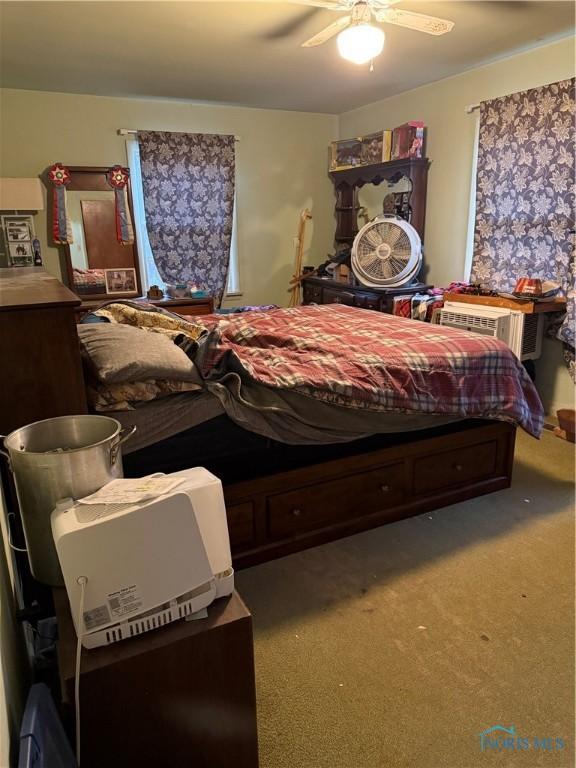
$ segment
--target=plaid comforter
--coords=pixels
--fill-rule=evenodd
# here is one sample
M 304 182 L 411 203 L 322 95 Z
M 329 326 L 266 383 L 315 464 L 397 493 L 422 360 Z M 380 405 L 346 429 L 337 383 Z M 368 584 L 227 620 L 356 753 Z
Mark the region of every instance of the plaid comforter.
M 288 390 L 341 406 L 368 410 L 504 420 L 521 426 L 532 435 L 539 436 L 543 425 L 543 408 L 536 390 L 521 364 L 505 344 L 490 337 L 340 305 L 300 307 L 217 317 L 194 318 L 210 330 L 197 361 L 204 377 L 216 379 L 232 369 L 262 385 Z

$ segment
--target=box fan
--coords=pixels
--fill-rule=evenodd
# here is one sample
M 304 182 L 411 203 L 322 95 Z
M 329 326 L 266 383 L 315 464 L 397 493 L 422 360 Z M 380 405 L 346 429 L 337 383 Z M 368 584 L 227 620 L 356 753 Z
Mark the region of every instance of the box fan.
M 521 361 L 538 359 L 541 353 L 544 315 L 527 313 L 516 310 L 447 301 L 441 309 L 436 311 L 433 320 L 439 324 L 497 338 L 505 342 Z
M 355 237 L 351 254 L 351 267 L 356 277 L 363 285 L 375 289 L 392 289 L 407 285 L 416 279 L 422 264 L 422 249 L 420 237 L 413 226 L 400 217 L 382 215 L 364 225 Z

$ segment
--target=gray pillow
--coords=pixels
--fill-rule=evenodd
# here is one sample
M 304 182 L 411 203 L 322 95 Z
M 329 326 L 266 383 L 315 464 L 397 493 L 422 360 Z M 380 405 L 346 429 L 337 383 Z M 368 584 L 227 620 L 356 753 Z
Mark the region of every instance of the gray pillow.
M 77 326 L 82 355 L 98 379 L 102 382 L 108 384 L 141 381 L 151 379 L 166 379 L 198 383 L 201 387 L 202 381 L 194 364 L 183 351 L 169 338 L 161 334 L 122 324 L 112 323 L 84 324 Z

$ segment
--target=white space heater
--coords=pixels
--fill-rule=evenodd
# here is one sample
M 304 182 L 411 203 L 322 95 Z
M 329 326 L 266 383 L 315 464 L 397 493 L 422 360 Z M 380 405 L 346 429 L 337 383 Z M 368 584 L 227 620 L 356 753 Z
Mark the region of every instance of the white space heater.
M 172 492 L 138 503 L 63 503 L 52 513 L 52 531 L 69 599 L 76 631 L 86 648 L 92 648 L 141 634 L 187 616 L 209 605 L 216 598 L 233 592 L 234 582 L 224 498 L 220 480 L 203 468 L 195 468 L 163 477 L 182 480 Z
M 435 321 L 442 325 L 472 332 L 497 338 L 505 342 L 520 360 L 533 360 L 540 357 L 541 352 L 543 329 L 543 315 L 523 312 L 510 309 L 447 301 L 444 305 L 436 314 Z

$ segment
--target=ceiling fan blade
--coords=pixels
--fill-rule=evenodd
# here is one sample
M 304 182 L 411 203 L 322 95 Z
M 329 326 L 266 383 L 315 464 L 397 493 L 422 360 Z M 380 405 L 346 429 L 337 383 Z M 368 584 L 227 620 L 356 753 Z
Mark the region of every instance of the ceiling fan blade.
M 300 32 L 301 27 L 307 24 L 308 21 L 317 14 L 321 12 L 317 7 L 308 7 L 306 10 L 302 9 L 297 16 L 290 19 L 269 32 L 264 37 L 265 40 L 272 40 L 281 39 L 295 35 Z
M 356 0 L 291 0 L 295 3 L 338 11 L 345 11 L 350 9 Z
M 382 10 L 385 10 L 392 6 L 397 4 L 404 0 L 371 0 L 369 4 L 372 10 L 375 12 Z
M 385 9 L 387 10 L 376 11 L 375 16 L 378 21 L 393 24 L 434 35 L 441 35 L 451 31 L 454 26 L 454 22 L 423 14 L 408 11 L 393 9 Z
M 350 16 L 345 16 L 340 18 L 317 34 L 302 44 L 302 47 L 312 47 L 320 45 L 324 43 L 344 29 L 350 24 L 351 18 Z

